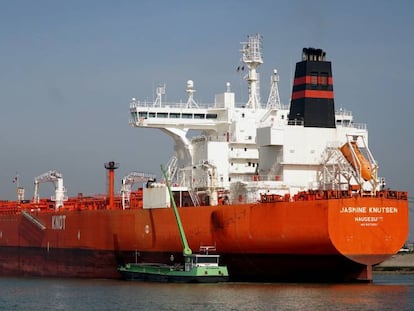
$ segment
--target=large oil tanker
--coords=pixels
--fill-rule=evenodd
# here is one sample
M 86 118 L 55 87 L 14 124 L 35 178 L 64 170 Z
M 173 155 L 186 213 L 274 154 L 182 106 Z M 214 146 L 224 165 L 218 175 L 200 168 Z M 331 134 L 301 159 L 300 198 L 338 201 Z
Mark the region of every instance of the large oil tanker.
M 249 97 L 247 103 L 237 104 L 229 82 L 211 105 L 196 103 L 194 81 L 187 81 L 187 102 L 164 103 L 165 85 L 158 86 L 154 102 L 143 102 L 133 99 L 130 105 L 130 124 L 135 128 L 159 128 L 175 142 L 174 152 L 166 166 L 170 182 L 190 247 L 194 249 L 215 249 L 228 269 L 231 279 L 249 281 L 372 281 L 372 267 L 396 253 L 406 241 L 408 230 L 408 209 L 407 192 L 385 188 L 385 179 L 378 176 L 378 165 L 368 147 L 368 132 L 365 124 L 354 123 L 351 111 L 335 110 L 331 64 L 322 49 L 303 48 L 301 61 L 296 64 L 290 106 L 283 105 L 279 99 L 277 70 L 271 75 L 269 100 L 262 104 L 260 98 L 258 67 L 263 64 L 260 35 L 250 35 L 241 47 L 242 57 L 238 70 L 245 73 Z M 68 199 L 61 172 L 52 170 L 36 177 L 33 199 L 25 200 L 24 189 L 19 187 L 17 201 L 0 201 L 0 275 L 18 275 L 99 278 L 120 278 L 117 267 L 130 262 L 159 262 L 170 264 L 182 261 L 182 247 L 165 182 L 156 180 L 154 175 L 133 171 L 122 179 L 122 187 L 119 192 L 114 189 L 114 177 L 118 163 L 111 161 L 104 165 L 108 172 L 108 193 L 100 196 L 82 194 Z M 50 198 L 39 198 L 39 186 L 45 182 L 55 183 L 55 194 Z

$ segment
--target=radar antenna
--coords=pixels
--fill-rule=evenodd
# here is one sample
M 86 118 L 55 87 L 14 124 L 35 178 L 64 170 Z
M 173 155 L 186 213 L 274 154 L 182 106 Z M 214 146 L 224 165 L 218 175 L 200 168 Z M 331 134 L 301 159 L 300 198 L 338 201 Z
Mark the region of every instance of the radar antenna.
M 187 83 L 186 93 L 188 94 L 187 107 L 187 108 L 191 108 L 195 107 L 198 108 L 198 106 L 194 99 L 194 94 L 196 91 L 194 88 L 194 84 L 193 80 L 188 80 Z

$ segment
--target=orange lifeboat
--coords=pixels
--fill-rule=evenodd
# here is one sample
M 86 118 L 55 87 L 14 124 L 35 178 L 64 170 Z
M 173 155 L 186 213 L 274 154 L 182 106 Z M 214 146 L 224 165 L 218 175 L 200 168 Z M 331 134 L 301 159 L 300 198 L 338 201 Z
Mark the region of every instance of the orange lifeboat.
M 340 149 L 342 153 L 350 164 L 351 164 L 354 169 L 359 170 L 360 168 L 362 178 L 365 180 L 370 180 L 372 177 L 372 168 L 370 163 L 362 153 L 358 146 L 356 142 L 352 141 L 353 142 L 345 143 Z M 353 153 L 357 159 L 357 160 L 354 158 Z

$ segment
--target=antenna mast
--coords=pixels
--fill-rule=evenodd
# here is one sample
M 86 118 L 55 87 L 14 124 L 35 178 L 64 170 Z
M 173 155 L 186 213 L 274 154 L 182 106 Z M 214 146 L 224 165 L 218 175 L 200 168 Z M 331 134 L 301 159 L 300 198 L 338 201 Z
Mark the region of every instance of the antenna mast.
M 241 43 L 243 46 L 241 51 L 242 53 L 242 61 L 249 67 L 249 72 L 246 78 L 249 85 L 249 99 L 246 107 L 255 109 L 260 108 L 259 79 L 257 69 L 263 62 L 261 52 L 261 37 L 258 33 L 254 35 L 248 35 L 248 42 Z
M 273 70 L 273 74 L 271 77 L 271 83 L 269 97 L 267 103 L 267 109 L 275 108 L 276 109 L 280 109 L 281 107 L 279 92 L 278 88 L 279 76 L 276 69 Z

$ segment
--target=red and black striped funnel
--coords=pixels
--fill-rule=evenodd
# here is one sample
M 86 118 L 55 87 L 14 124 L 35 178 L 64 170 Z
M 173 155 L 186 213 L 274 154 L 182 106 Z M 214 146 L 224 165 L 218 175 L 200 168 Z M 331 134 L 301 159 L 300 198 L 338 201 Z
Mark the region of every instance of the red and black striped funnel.
M 335 128 L 335 118 L 334 97 L 331 62 L 325 60 L 326 54 L 322 49 L 308 48 L 303 48 L 302 61 L 296 64 L 295 74 L 289 116 L 289 120 L 290 124 L 302 124 L 306 127 Z

